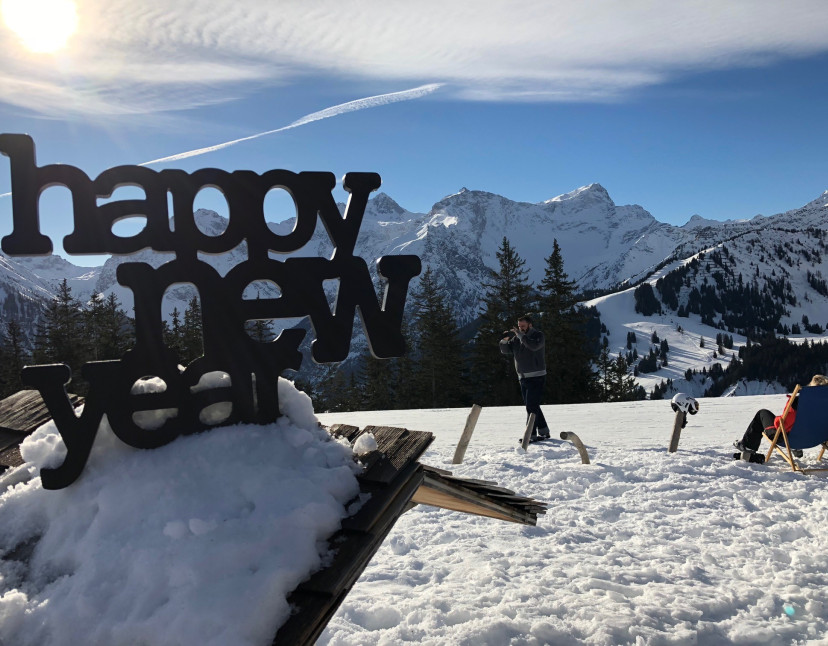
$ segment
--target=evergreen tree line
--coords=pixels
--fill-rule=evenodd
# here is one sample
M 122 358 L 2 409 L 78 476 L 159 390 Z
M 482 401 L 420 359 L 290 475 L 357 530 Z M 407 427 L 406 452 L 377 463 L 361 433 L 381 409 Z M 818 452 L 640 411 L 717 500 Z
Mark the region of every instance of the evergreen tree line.
M 23 366 L 33 364 L 66 363 L 72 368 L 72 379 L 67 389 L 73 393 L 86 394 L 88 385 L 79 373 L 83 364 L 90 361 L 119 358 L 134 342 L 133 327 L 115 295 L 105 297 L 97 293 L 93 294 L 88 303 L 81 304 L 73 295 L 65 278 L 59 286 L 57 296 L 47 303 L 40 317 L 33 344 L 26 338 L 17 320 L 12 319 L 5 323 L 0 343 L 0 397 L 5 397 L 24 388 L 20 377 Z
M 626 357 L 610 358 L 605 337 L 603 348 L 599 341 L 603 328 L 596 309 L 579 307 L 573 283 L 566 273 L 557 239 L 545 263 L 544 276 L 537 286 L 530 283 L 524 261 L 505 236 L 497 253 L 498 269 L 489 271 L 476 332 L 470 340 L 461 333 L 457 315 L 444 282 L 429 268 L 412 292 L 403 331 L 410 351 L 403 357 L 382 361 L 365 352 L 350 373 L 335 369 L 310 391 L 317 410 L 456 407 L 477 403 L 485 406 L 522 404 L 512 359 L 499 353 L 498 342 L 523 313 L 533 313 L 534 323 L 546 338 L 547 390 L 544 403 L 553 404 L 634 399 L 642 396 L 642 390 L 636 386 Z M 74 370 L 70 391 L 85 395 L 87 386 L 80 375 L 80 367 L 88 361 L 118 358 L 134 344 L 134 327 L 113 294 L 106 298 L 96 293 L 87 304 L 76 301 L 65 279 L 55 299 L 48 304 L 38 329 L 31 358 L 26 354 L 18 326 L 10 324 L 1 349 L 13 356 L 2 364 L 8 367 L 8 376 L 0 375 L 6 395 L 20 388 L 18 366 L 33 363 L 66 362 Z M 202 354 L 201 310 L 198 298 L 194 296 L 183 313 L 175 309 L 164 327 L 164 343 L 176 352 L 184 365 Z M 271 341 L 274 335 L 269 321 L 249 322 L 248 334 L 261 341 Z
M 634 292 L 636 311 L 646 316 L 663 313 L 663 307 L 676 312 L 678 317 L 688 317 L 691 313 L 699 315 L 704 324 L 758 339 L 773 330 L 786 334 L 780 320 L 786 314 L 786 305 L 794 306 L 798 303 L 790 281 L 782 276 L 776 277 L 773 270 L 760 290 L 756 278 L 745 280 L 741 273 L 735 275 L 729 253 L 726 247 L 707 254 L 701 254 L 685 265 L 670 272 L 655 282 L 656 291 L 647 282 L 640 285 Z M 814 276 L 809 278 L 813 285 L 819 285 L 820 277 Z M 783 259 L 784 245 L 774 252 Z M 698 281 L 698 275 L 703 266 L 707 274 Z
M 5 397 L 23 388 L 20 376 L 22 367 L 28 364 L 66 363 L 72 368 L 72 379 L 67 389 L 71 392 L 83 395 L 88 392 L 88 385 L 79 373 L 82 365 L 90 361 L 121 358 L 134 344 L 134 322 L 125 312 L 114 293 L 106 297 L 94 292 L 88 303 L 82 303 L 72 295 L 72 291 L 65 278 L 59 286 L 56 297 L 48 302 L 40 318 L 33 344 L 26 339 L 18 322 L 13 319 L 6 323 L 0 335 L 0 397 Z M 163 335 L 165 344 L 177 353 L 180 361 L 184 365 L 203 354 L 202 325 L 202 313 L 198 296 L 192 296 L 184 312 L 173 310 L 170 320 L 163 323 Z M 247 323 L 248 335 L 259 341 L 271 341 L 274 337 L 271 321 L 254 321 Z
M 313 394 L 317 410 L 363 410 L 458 407 L 477 403 L 484 406 L 521 405 L 522 401 L 512 359 L 499 353 L 498 343 L 524 313 L 533 313 L 534 325 L 545 334 L 547 373 L 544 404 L 557 404 L 596 401 L 619 401 L 644 397 L 644 391 L 636 385 L 625 356 L 610 359 L 607 347 L 601 348 L 599 340 L 602 327 L 596 309 L 579 307 L 573 283 L 565 272 L 560 248 L 556 239 L 545 263 L 544 278 L 537 287 L 530 282 L 525 262 L 505 236 L 497 252 L 498 270 L 491 270 L 484 285 L 485 292 L 476 331 L 471 339 L 464 340 L 446 285 L 429 267 L 410 296 L 410 312 L 404 329 L 410 350 L 404 358 L 378 361 L 366 352 L 360 359 L 357 369 L 348 374 L 338 371 L 319 385 Z
M 757 343 L 748 343 L 739 349 L 738 357 L 734 356 L 726 369 L 722 369 L 720 364 L 714 364 L 713 368 L 719 368 L 716 372 L 712 370 L 707 374 L 714 379 L 714 384 L 705 392 L 705 396 L 719 396 L 730 386 L 741 380 L 770 382 L 777 381 L 790 391 L 797 384 L 803 385 L 809 382 L 814 374 L 825 374 L 828 369 L 828 342 L 812 342 L 794 343 L 783 337 L 768 335 Z

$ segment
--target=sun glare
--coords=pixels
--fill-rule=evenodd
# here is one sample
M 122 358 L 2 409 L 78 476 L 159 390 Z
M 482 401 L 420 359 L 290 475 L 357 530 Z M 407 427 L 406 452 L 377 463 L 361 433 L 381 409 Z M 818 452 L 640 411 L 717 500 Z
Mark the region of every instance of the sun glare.
M 77 6 L 73 0 L 2 0 L 2 15 L 6 26 L 16 34 L 26 48 L 35 53 L 53 53 L 63 48 L 78 26 Z

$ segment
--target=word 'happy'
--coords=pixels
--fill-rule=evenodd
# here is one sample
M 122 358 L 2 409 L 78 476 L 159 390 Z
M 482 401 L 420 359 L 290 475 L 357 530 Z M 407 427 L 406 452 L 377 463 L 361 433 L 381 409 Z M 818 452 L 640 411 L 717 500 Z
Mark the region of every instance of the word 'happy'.
M 342 186 L 350 193 L 344 216 L 340 214 L 332 193 L 336 183 L 333 173 L 274 170 L 263 173 L 202 169 L 191 173 L 173 169 L 159 171 L 131 165 L 109 168 L 93 180 L 71 165 L 36 166 L 34 142 L 28 135 L 0 134 L 0 153 L 10 158 L 13 218 L 13 233 L 2 238 L 2 250 L 12 256 L 50 255 L 53 242 L 40 232 L 39 203 L 41 192 L 52 186 L 64 186 L 71 192 L 74 229 L 62 242 L 69 254 L 131 254 L 146 248 L 175 254 L 175 259 L 156 268 L 146 263 L 123 263 L 117 269 L 117 281 L 134 293 L 136 345 L 120 359 L 87 363 L 80 370 L 91 386 L 83 412 L 77 417 L 65 392 L 72 371 L 65 364 L 28 366 L 23 370 L 24 383 L 39 389 L 68 450 L 62 466 L 41 469 L 43 488 L 56 489 L 70 485 L 82 472 L 104 413 L 115 435 L 131 446 L 150 449 L 210 426 L 202 413 L 210 405 L 230 401 L 233 411 L 221 423 L 270 423 L 279 416 L 277 381 L 284 369 L 298 370 L 303 358 L 298 348 L 307 331 L 296 328 L 283 330 L 275 340 L 264 343 L 252 339 L 244 329 L 248 320 L 308 318 L 314 333 L 310 356 L 318 363 L 340 362 L 348 356 L 355 314 L 358 310 L 372 354 L 379 358 L 400 357 L 406 349 L 400 327 L 409 284 L 422 268 L 417 255 L 385 256 L 376 261 L 378 273 L 387 285 L 380 305 L 365 261 L 353 253 L 369 194 L 381 185 L 377 173 L 347 173 Z M 164 344 L 162 302 L 165 291 L 176 283 L 192 283 L 201 299 L 204 354 L 181 371 L 177 355 Z M 207 236 L 196 225 L 194 211 L 195 196 L 205 187 L 221 190 L 229 206 L 229 223 L 221 235 Z M 277 235 L 267 226 L 264 215 L 264 199 L 272 189 L 282 189 L 290 195 L 296 208 L 296 224 L 288 235 Z M 304 247 L 313 235 L 319 218 L 335 249 L 331 259 L 298 257 L 276 260 L 269 254 L 288 254 Z M 223 275 L 198 257 L 198 253 L 221 254 L 246 243 L 249 258 Z M 177 408 L 177 414 L 151 431 L 135 423 L 142 412 Z M 280 290 L 279 298 L 244 299 L 244 292 L 251 284 L 263 281 L 274 283 Z M 146 225 L 138 234 L 124 238 L 111 230 L 117 221 L 137 217 L 145 218 Z M 126 185 L 143 189 L 144 198 L 98 203 Z M 218 372 L 227 373 L 230 385 L 206 390 L 198 387 L 203 376 Z M 136 382 L 147 377 L 159 377 L 165 386 L 157 392 L 135 392 Z M 333 309 L 322 286 L 329 280 L 340 281 Z M 172 227 L 168 210 L 168 194 L 173 199 Z

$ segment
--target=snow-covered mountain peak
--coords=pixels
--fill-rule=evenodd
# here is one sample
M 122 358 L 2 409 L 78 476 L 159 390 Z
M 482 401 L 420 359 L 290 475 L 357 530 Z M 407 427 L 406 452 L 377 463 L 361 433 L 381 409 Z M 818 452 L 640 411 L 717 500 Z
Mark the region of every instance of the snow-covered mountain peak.
M 705 218 L 695 213 L 681 228 L 687 230 L 691 230 L 714 226 L 719 226 L 722 222 Z
M 573 191 L 557 196 L 543 202 L 545 204 L 577 200 L 585 203 L 590 202 L 609 204 L 614 204 L 607 191 L 600 183 L 594 183 L 581 187 Z
M 766 219 L 767 222 L 772 222 L 774 226 L 799 228 L 804 227 L 811 227 L 824 228 L 826 220 L 828 217 L 828 202 L 826 198 L 828 191 L 825 191 L 822 195 L 803 206 Z
M 220 236 L 226 229 L 229 223 L 228 219 L 209 209 L 201 209 L 194 212 L 194 219 L 199 230 L 205 235 L 213 237 Z
M 408 212 L 384 192 L 380 192 L 376 196 L 369 200 L 365 215 L 370 217 L 374 217 L 378 219 L 389 218 L 396 218 Z

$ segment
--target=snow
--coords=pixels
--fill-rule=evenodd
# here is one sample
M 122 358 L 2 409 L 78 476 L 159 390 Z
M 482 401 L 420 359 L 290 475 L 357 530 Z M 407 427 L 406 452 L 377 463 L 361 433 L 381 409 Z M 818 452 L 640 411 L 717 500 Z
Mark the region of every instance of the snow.
M 328 550 L 324 541 L 339 528 L 348 503 L 357 495 L 356 466 L 350 447 L 335 441 L 317 424 L 309 398 L 281 379 L 279 393 L 284 415 L 272 426 L 236 425 L 185 437 L 154 451 L 135 450 L 118 441 L 104 421 L 85 472 L 73 486 L 56 491 L 43 490 L 36 475 L 40 466 L 59 464 L 65 451 L 52 422 L 41 427 L 20 448 L 26 464 L 1 478 L 0 491 L 11 485 L 0 497 L 0 568 L 0 644 L 32 645 L 95 644 L 105 645 L 268 644 L 290 612 L 286 599 L 295 586 L 320 566 Z M 39 539 L 28 566 L 8 557 L 11 551 Z
M 483 408 L 462 465 L 450 464 L 469 409 L 355 412 L 314 415 L 307 399 L 280 381 L 284 417 L 271 427 L 234 426 L 185 437 L 155 451 L 138 451 L 121 444 L 103 427 L 85 472 L 72 487 L 44 492 L 37 477 L 24 481 L 40 465 L 61 457 L 52 425 L 41 428 L 22 447 L 27 464 L 2 477 L 0 488 L 12 484 L 0 497 L 0 555 L 40 534 L 29 568 L 11 560 L 0 560 L 0 644 L 267 644 L 288 611 L 285 599 L 290 590 L 326 559 L 325 538 L 335 531 L 356 491 L 352 448 L 328 439 L 316 422 L 398 426 L 435 433 L 435 440 L 421 461 L 463 477 L 487 480 L 550 504 L 535 528 L 418 505 L 402 516 L 321 636 L 318 644 L 618 645 L 773 643 L 828 644 L 828 605 L 823 594 L 828 581 L 828 494 L 823 477 L 796 475 L 777 457 L 766 466 L 731 460 L 732 446 L 758 408 L 782 409 L 785 395 L 700 399 L 700 413 L 690 417 L 676 453 L 667 452 L 674 419 L 668 400 L 543 407 L 554 432 L 575 431 L 586 445 L 592 463 L 584 466 L 571 443 L 554 440 L 519 449 L 525 413 L 520 407 Z M 806 451 L 805 463 L 815 462 L 817 450 Z
M 374 436 L 370 433 L 363 433 L 355 442 L 353 448 L 354 454 L 358 456 L 362 456 L 372 452 L 378 449 L 378 445 Z
M 442 644 L 600 645 L 828 643 L 828 604 L 823 593 L 828 582 L 828 494 L 823 477 L 795 475 L 778 457 L 765 466 L 732 460 L 732 441 L 740 436 L 757 408 L 782 409 L 785 395 L 754 397 L 700 399 L 700 412 L 690 418 L 675 454 L 667 453 L 674 417 L 668 400 L 543 407 L 555 430 L 575 431 L 587 446 L 592 464 L 583 465 L 573 445 L 555 441 L 531 445 L 525 454 L 517 446 L 525 413 L 519 408 L 483 408 L 462 466 L 450 464 L 469 410 L 380 411 L 318 415 L 323 423 L 396 425 L 436 433 L 436 440 L 421 461 L 463 477 L 485 479 L 549 503 L 549 511 L 534 528 L 420 506 L 402 516 L 319 640 L 319 645 Z M 817 450 L 806 451 L 805 462 L 815 462 Z

